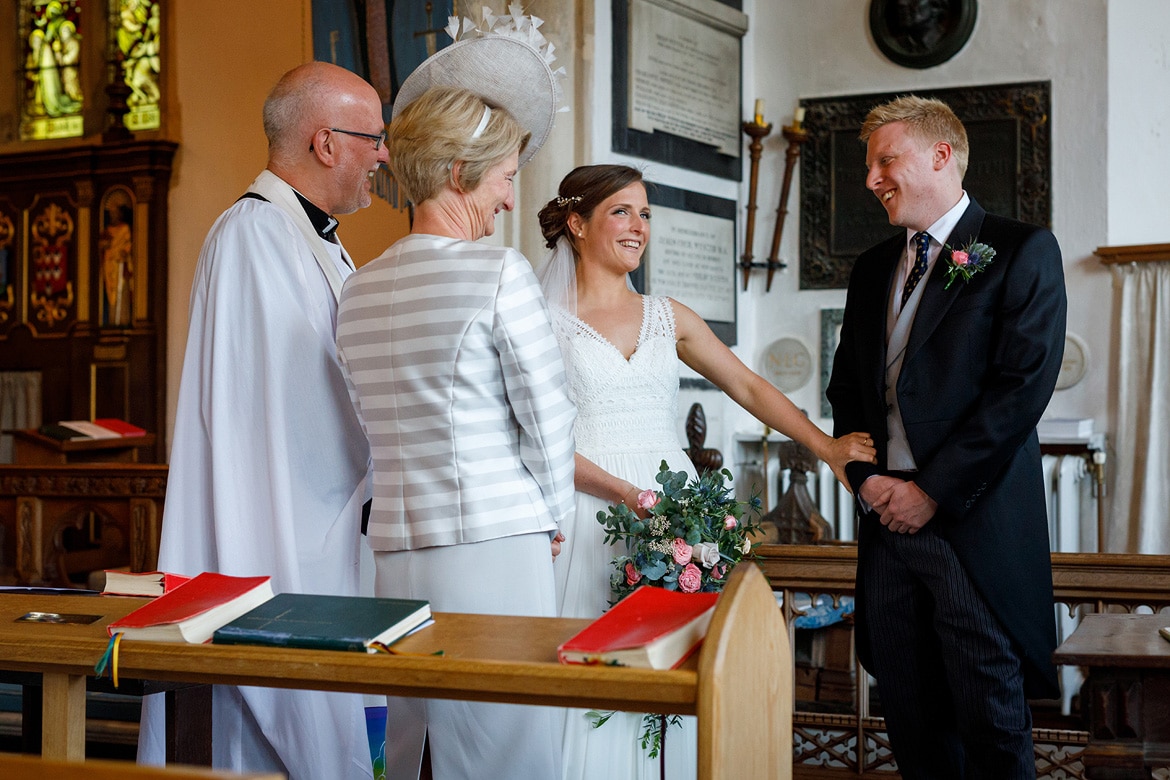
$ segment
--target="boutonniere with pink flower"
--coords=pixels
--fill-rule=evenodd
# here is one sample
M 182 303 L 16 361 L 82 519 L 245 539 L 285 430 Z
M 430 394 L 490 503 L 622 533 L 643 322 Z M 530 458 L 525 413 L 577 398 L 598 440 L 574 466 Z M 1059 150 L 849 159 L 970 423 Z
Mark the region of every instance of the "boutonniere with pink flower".
M 996 255 L 996 250 L 987 244 L 975 242 L 972 238 L 965 247 L 955 250 L 947 246 L 946 269 L 947 278 L 944 289 L 948 289 L 956 279 L 961 277 L 964 283 L 968 282 L 972 276 L 986 269 Z

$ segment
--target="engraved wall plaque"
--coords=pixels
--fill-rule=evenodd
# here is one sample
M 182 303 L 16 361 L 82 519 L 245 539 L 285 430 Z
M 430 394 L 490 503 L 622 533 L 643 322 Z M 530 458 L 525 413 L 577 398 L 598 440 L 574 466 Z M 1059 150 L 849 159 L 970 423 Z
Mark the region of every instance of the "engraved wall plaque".
M 613 151 L 737 181 L 742 179 L 739 124 L 741 119 L 740 80 L 742 65 L 742 39 L 748 28 L 748 16 L 741 11 L 741 0 L 613 0 L 612 137 Z M 734 77 L 725 88 L 713 86 Z M 700 56 L 684 56 L 688 52 L 700 52 Z M 720 43 L 712 50 L 711 40 Z
M 669 296 L 692 309 L 706 320 L 714 333 L 727 345 L 735 344 L 737 311 L 735 250 L 737 203 L 732 200 L 647 182 L 647 193 L 652 215 L 649 245 L 640 267 L 630 275 L 636 289 L 647 294 Z
M 647 133 L 665 132 L 714 147 L 717 152 L 734 157 L 740 157 L 740 133 L 738 111 L 729 110 L 728 97 L 740 95 L 739 38 L 646 0 L 633 0 L 630 5 L 630 39 L 640 44 L 630 49 L 628 127 Z

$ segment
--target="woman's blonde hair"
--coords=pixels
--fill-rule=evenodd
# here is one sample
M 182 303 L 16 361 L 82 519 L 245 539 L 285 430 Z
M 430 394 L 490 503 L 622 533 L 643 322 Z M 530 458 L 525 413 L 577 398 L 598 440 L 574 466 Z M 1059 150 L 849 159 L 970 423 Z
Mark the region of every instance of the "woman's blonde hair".
M 391 123 L 387 143 L 391 170 L 410 201 L 417 204 L 435 197 L 449 181 L 464 192 L 476 189 L 487 171 L 512 153 L 522 151 L 531 136 L 504 108 L 491 108 L 486 124 L 476 133 L 485 114 L 485 102 L 471 91 L 455 87 L 436 86 L 429 89 L 404 109 Z M 456 161 L 462 162 L 457 180 L 451 180 Z

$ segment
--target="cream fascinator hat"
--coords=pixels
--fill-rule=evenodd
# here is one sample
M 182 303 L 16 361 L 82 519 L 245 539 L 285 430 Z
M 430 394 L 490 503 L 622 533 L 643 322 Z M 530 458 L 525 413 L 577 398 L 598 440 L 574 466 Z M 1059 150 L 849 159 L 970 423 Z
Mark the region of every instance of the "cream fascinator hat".
M 432 86 L 460 87 L 477 95 L 492 108 L 504 108 L 532 136 L 518 159 L 521 167 L 544 145 L 553 126 L 555 115 L 560 109 L 563 94 L 558 81 L 566 75 L 563 67 L 553 72 L 554 46 L 538 30 L 544 21 L 536 17 L 523 15 L 520 5 L 512 4 L 509 15 L 494 16 L 485 6 L 480 24 L 466 18 L 450 17 L 446 31 L 455 42 L 426 59 L 403 83 L 394 102 L 392 113 L 394 117 Z

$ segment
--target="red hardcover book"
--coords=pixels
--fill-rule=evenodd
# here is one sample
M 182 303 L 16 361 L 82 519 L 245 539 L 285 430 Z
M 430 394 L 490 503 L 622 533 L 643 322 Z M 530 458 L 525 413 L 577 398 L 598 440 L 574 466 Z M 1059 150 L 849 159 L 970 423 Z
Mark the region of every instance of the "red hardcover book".
M 273 597 L 270 580 L 267 576 L 237 577 L 210 572 L 203 572 L 182 585 L 109 624 L 107 628 L 109 635 L 122 633 L 124 639 L 202 643 L 210 639 L 215 630 Z
M 641 586 L 580 632 L 558 647 L 558 659 L 563 663 L 603 664 L 660 669 L 676 668 L 700 645 L 706 633 L 718 597 L 717 593 L 686 593 L 648 586 Z
M 92 421 L 97 425 L 122 437 L 130 437 L 143 436 L 147 433 L 145 429 L 117 418 L 99 418 Z
M 117 570 L 105 570 L 105 582 L 102 590 L 103 594 L 116 595 L 157 597 L 169 592 L 192 579 L 188 576 L 172 573 L 156 571 L 150 572 L 132 572 Z

